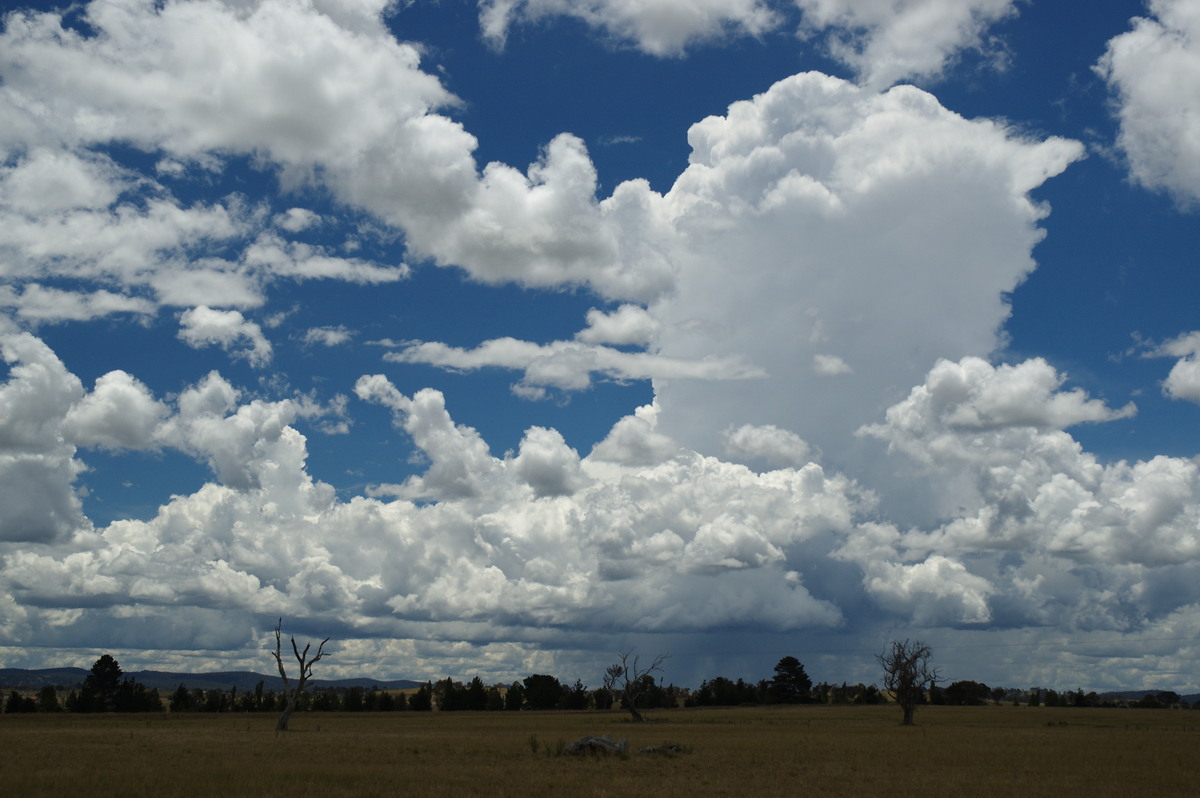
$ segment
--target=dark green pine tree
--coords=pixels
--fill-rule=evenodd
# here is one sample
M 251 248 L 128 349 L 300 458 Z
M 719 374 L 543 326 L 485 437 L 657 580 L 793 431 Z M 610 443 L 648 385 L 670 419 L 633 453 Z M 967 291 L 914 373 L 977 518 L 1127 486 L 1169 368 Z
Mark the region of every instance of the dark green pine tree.
M 173 694 L 169 704 L 169 708 L 171 712 L 189 712 L 194 710 L 192 695 L 188 690 L 185 685 L 181 683 Z
M 123 672 L 118 662 L 110 654 L 104 654 L 94 664 L 81 689 L 76 710 L 82 712 L 110 712 L 115 710 Z
M 475 676 L 471 681 L 466 688 L 465 695 L 464 708 L 473 711 L 482 711 L 487 709 L 488 699 L 487 689 L 479 676 Z
M 62 712 L 62 708 L 59 703 L 57 692 L 54 686 L 50 685 L 46 685 L 41 688 L 37 701 L 37 712 L 50 713 Z
M 774 669 L 774 677 L 770 680 L 768 688 L 769 699 L 774 703 L 798 703 L 810 700 L 812 683 L 801 662 L 793 656 L 786 656 L 777 663 Z
M 25 697 L 15 689 L 11 691 L 4 709 L 6 714 L 27 713 L 32 713 L 37 711 L 37 700 L 31 697 Z
M 505 710 L 510 711 L 518 711 L 523 708 L 525 699 L 525 689 L 519 681 L 514 681 L 505 694 Z
M 552 709 L 558 706 L 563 694 L 563 689 L 558 679 L 550 675 L 542 674 L 533 674 L 523 680 L 525 701 L 531 709 Z
M 416 693 L 414 693 L 408 702 L 408 708 L 413 711 L 428 711 L 432 710 L 432 697 L 433 689 L 432 684 L 428 683 L 420 686 Z

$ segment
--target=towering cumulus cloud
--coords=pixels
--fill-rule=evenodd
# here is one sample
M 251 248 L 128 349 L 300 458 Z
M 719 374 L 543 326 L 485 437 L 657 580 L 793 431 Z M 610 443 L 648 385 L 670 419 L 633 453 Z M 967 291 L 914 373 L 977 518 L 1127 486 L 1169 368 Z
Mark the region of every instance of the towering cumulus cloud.
M 676 291 L 651 308 L 662 328 L 656 340 L 660 353 L 683 358 L 737 353 L 767 374 L 760 380 L 702 385 L 663 378 L 655 382 L 665 432 L 703 451 L 716 451 L 715 439 L 729 424 L 773 424 L 793 431 L 841 463 L 849 454 L 857 427 L 876 417 L 881 399 L 897 401 L 937 358 L 991 352 L 1009 309 L 1003 298 L 1035 267 L 1029 252 L 1042 235 L 1036 224 L 1047 212 L 1028 193 L 1082 155 L 1079 143 L 1059 139 L 1029 140 L 991 121 L 967 120 L 943 108 L 931 95 L 907 86 L 880 94 L 812 72 L 784 80 L 752 100 L 733 104 L 725 116 L 708 118 L 690 129 L 691 163 L 664 199 L 676 231 Z

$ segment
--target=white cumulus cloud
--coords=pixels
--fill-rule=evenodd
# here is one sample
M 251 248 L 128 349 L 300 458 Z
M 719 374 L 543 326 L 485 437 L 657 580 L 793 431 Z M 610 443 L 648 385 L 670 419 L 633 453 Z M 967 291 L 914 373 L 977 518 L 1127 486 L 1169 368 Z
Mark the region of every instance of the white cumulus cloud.
M 575 335 L 577 340 L 587 343 L 621 345 L 646 345 L 650 343 L 659 329 L 659 324 L 644 308 L 635 305 L 623 304 L 610 314 L 596 309 L 589 310 L 587 314 L 587 327 Z
M 1150 355 L 1173 357 L 1178 358 L 1163 384 L 1164 393 L 1172 398 L 1200 403 L 1200 332 L 1189 332 L 1165 343 L 1152 351 Z
M 731 35 L 757 35 L 775 27 L 779 19 L 768 3 L 761 0 L 644 0 L 637 2 L 622 0 L 480 0 L 480 24 L 485 37 L 498 46 L 504 46 L 509 28 L 518 23 L 531 23 L 551 16 L 570 16 L 602 30 L 619 40 L 632 43 L 645 52 L 659 56 L 680 56 L 694 43 Z
M 13 492 L 0 511 L 6 540 L 40 543 L 1 552 L 0 588 L 12 641 L 54 645 L 87 627 L 135 647 L 161 647 L 175 624 L 186 624 L 192 645 L 259 656 L 258 643 L 215 622 L 233 617 L 264 633 L 280 614 L 327 619 L 354 657 L 342 666 L 361 669 L 392 638 L 417 638 L 440 652 L 430 661 L 449 663 L 441 646 L 470 644 L 464 666 L 504 674 L 525 669 L 527 646 L 569 646 L 572 634 L 684 633 L 725 625 L 774 632 L 835 630 L 851 606 L 874 605 L 882 618 L 929 627 L 1034 627 L 1049 623 L 1084 634 L 1185 622 L 1200 593 L 1189 578 L 1200 551 L 1200 467 L 1188 460 L 1162 457 L 1139 463 L 1100 464 L 1056 425 L 1121 416 L 1072 390 L 1041 361 L 1001 368 L 968 360 L 941 364 L 871 432 L 948 489 L 957 503 L 940 521 L 906 528 L 878 520 L 876 500 L 866 487 L 804 459 L 805 442 L 779 427 L 747 427 L 728 430 L 727 443 L 746 457 L 793 461 L 762 473 L 682 447 L 656 430 L 660 409 L 650 405 L 616 424 L 608 437 L 583 458 L 552 428 L 530 427 L 515 454 L 493 455 L 479 431 L 454 422 L 442 393 L 426 389 L 407 396 L 381 375 L 360 378 L 355 390 L 360 400 L 384 406 L 428 466 L 418 476 L 345 501 L 307 472 L 307 441 L 294 424 L 329 411 L 304 400 L 250 400 L 224 378 L 213 373 L 168 402 L 156 399 L 134 375 L 113 371 L 87 391 L 44 344 L 24 333 L 3 340 L 11 375 L 0 389 L 0 465 Z M 70 489 L 83 464 L 75 447 L 176 448 L 208 464 L 215 480 L 167 501 L 151 517 L 91 528 Z
M 986 35 L 991 25 L 1017 13 L 1017 0 L 794 0 L 793 4 L 759 0 L 480 0 L 480 27 L 487 40 L 502 48 L 512 27 L 562 16 L 578 20 L 616 41 L 660 57 L 682 56 L 702 44 L 724 43 L 732 39 L 761 36 L 785 28 L 799 10 L 799 30 L 802 41 L 821 34 L 828 53 L 854 69 L 864 84 L 878 90 L 907 79 L 937 79 L 950 62 L 964 49 L 988 51 L 998 48 Z
M 112 371 L 98 378 L 93 389 L 70 409 L 64 420 L 63 429 L 69 439 L 82 446 L 101 446 L 111 448 L 141 449 L 155 446 L 158 427 L 169 415 L 168 407 L 153 396 L 144 384 L 125 371 Z
M 699 451 L 719 451 L 721 433 L 729 427 L 773 425 L 791 431 L 842 463 L 857 446 L 853 433 L 914 385 L 937 359 L 993 351 L 1010 309 L 1003 298 L 1035 267 L 1030 252 L 1043 235 L 1037 224 L 1049 210 L 1028 193 L 1083 154 L 1079 143 L 1060 139 L 1032 140 L 990 120 L 968 120 L 942 107 L 932 95 L 905 85 L 880 94 L 828 76 L 808 72 L 780 81 L 762 94 L 692 126 L 690 164 L 661 202 L 677 234 L 668 247 L 678 268 L 675 291 L 648 308 L 662 329 L 655 338 L 657 355 L 679 358 L 738 356 L 767 373 L 761 381 L 695 384 L 664 378 L 655 382 L 662 432 Z M 833 352 L 852 372 L 825 358 Z
M 736 461 L 752 460 L 761 460 L 775 466 L 801 466 L 815 457 L 816 453 L 805 441 L 796 434 L 772 425 L 758 426 L 746 424 L 736 428 L 729 428 L 723 434 L 725 443 L 724 450 L 725 455 Z
M 1195 0 L 1149 0 L 1150 16 L 1134 18 L 1132 29 L 1110 40 L 1106 52 L 1095 68 L 1107 80 L 1116 100 L 1115 109 L 1121 127 L 1117 143 L 1128 158 L 1132 179 L 1149 188 L 1166 190 L 1182 203 L 1191 205 L 1200 199 L 1200 138 L 1195 134 L 1200 127 L 1200 3 Z
M 828 30 L 831 55 L 855 68 L 865 86 L 884 88 L 902 79 L 938 77 L 951 59 L 962 49 L 986 47 L 985 34 L 989 26 L 1017 12 L 1016 0 L 856 0 L 794 0 L 803 11 L 805 27 Z
M 202 306 L 185 311 L 181 316 L 179 338 L 194 349 L 209 345 L 219 345 L 234 357 L 246 359 L 252 366 L 261 367 L 270 362 L 273 352 L 270 342 L 265 338 L 259 325 L 245 319 L 241 313 L 235 310 L 223 311 Z
M 281 0 L 148 4 L 126 0 L 86 5 L 83 16 L 97 35 L 86 37 L 62 26 L 57 14 L 11 14 L 0 42 L 0 109 L 10 121 L 0 148 L 52 152 L 29 163 L 22 185 L 37 185 L 50 170 L 59 175 L 36 195 L 29 189 L 14 193 L 20 206 L 38 212 L 10 235 L 20 262 L 41 269 L 50 257 L 77 259 L 93 272 L 129 274 L 165 250 L 251 232 L 245 219 L 219 218 L 224 208 L 181 208 L 145 176 L 124 174 L 89 152 L 114 140 L 166 156 L 155 176 L 179 178 L 219 169 L 225 157 L 245 155 L 291 188 L 316 183 L 342 202 L 404 230 L 407 247 L 418 256 L 465 269 L 478 280 L 539 286 L 588 285 L 607 298 L 647 300 L 670 287 L 670 265 L 644 251 L 625 232 L 622 219 L 639 211 L 640 198 L 619 193 L 601 205 L 594 168 L 580 138 L 558 135 L 525 171 L 500 163 L 476 164 L 474 137 L 439 111 L 459 103 L 435 77 L 421 70 L 419 49 L 396 40 L 378 21 L 378 4 L 302 4 Z M 302 247 L 265 241 L 254 245 L 245 258 L 286 275 L 377 282 L 398 278 L 404 272 L 342 259 Z M 224 304 L 173 277 L 141 275 L 170 305 Z M 154 194 L 145 211 L 115 200 L 119 179 Z M 286 208 L 276 214 L 281 230 L 301 231 L 315 220 L 300 208 Z M 106 200 L 117 205 L 118 215 L 88 206 Z M 41 253 L 36 241 L 60 241 L 53 253 Z M 95 246 L 109 238 L 121 246 Z
M 0 541 L 47 542 L 68 538 L 72 533 L 88 526 L 73 482 L 84 466 L 75 458 L 75 446 L 65 440 L 60 430 L 62 419 L 84 392 L 80 380 L 69 372 L 53 351 L 40 340 L 26 333 L 0 337 L 0 354 L 9 367 L 8 379 L 0 387 Z

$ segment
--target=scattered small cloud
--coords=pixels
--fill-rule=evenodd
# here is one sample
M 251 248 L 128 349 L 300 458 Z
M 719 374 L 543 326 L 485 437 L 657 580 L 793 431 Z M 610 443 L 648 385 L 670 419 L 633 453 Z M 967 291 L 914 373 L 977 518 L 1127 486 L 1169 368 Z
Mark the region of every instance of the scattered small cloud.
M 293 207 L 275 217 L 274 222 L 276 226 L 290 233 L 297 233 L 317 225 L 321 222 L 321 217 L 313 211 L 302 208 Z
M 602 147 L 607 147 L 626 144 L 634 144 L 642 141 L 642 137 L 633 135 L 609 135 L 600 137 L 597 143 Z
M 240 312 L 235 310 L 223 311 L 201 306 L 184 312 L 180 318 L 181 329 L 178 338 L 193 348 L 215 345 L 219 346 L 235 358 L 246 359 L 253 367 L 263 367 L 271 361 L 273 354 L 272 346 L 263 334 L 259 325 L 246 319 Z
M 1163 392 L 1170 398 L 1200 403 L 1200 332 L 1188 332 L 1162 344 L 1151 348 L 1143 354 L 1147 357 L 1171 357 L 1178 358 L 1163 384 Z
M 339 346 L 349 342 L 355 333 L 343 325 L 332 326 L 311 328 L 304 333 L 302 339 L 305 344 L 332 347 Z
M 823 376 L 835 376 L 853 373 L 853 370 L 848 363 L 840 357 L 835 355 L 821 354 L 814 354 L 812 366 L 814 373 Z

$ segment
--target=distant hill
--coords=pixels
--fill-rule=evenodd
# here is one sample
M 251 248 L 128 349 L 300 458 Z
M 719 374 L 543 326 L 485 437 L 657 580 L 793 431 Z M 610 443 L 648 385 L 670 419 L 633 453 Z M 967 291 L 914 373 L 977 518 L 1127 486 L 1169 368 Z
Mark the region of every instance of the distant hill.
M 1102 699 L 1134 702 L 1140 700 L 1145 696 L 1149 694 L 1155 695 L 1166 691 L 1157 690 L 1116 691 L 1101 693 L 1100 696 Z M 1190 704 L 1200 700 L 1200 693 L 1180 695 L 1180 699 Z
M 239 691 L 252 691 L 260 680 L 267 690 L 282 690 L 282 680 L 277 676 L 269 676 L 247 671 L 196 673 L 165 672 L 145 670 L 124 673 L 150 689 L 174 690 L 182 683 L 189 689 L 229 689 L 236 686 Z M 0 689 L 35 690 L 47 685 L 70 688 L 80 686 L 90 671 L 82 668 L 57 668 L 36 670 L 11 668 L 0 668 Z M 423 682 L 410 680 L 396 680 L 384 681 L 367 678 L 327 680 L 313 678 L 308 685 L 315 687 L 356 687 L 386 689 L 407 689 L 419 687 Z

